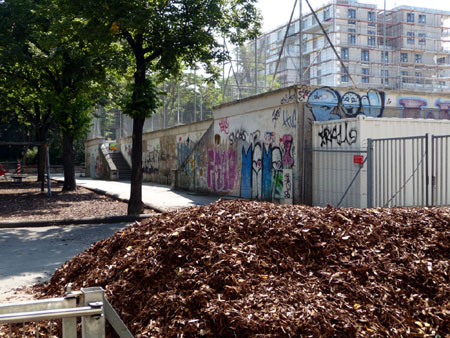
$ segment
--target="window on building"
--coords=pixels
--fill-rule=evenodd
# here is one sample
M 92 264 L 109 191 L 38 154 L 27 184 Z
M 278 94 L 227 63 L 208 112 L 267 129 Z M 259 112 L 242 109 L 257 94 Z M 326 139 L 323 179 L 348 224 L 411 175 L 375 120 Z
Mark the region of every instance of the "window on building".
M 423 83 L 422 72 L 416 72 L 415 75 L 415 83 L 417 84 L 421 84 Z
M 418 36 L 419 40 L 418 38 L 419 45 L 426 45 L 426 33 L 419 33 Z
M 356 9 L 348 9 L 348 20 L 349 18 L 348 23 L 351 24 L 356 24 Z
M 330 11 L 330 7 L 328 7 L 324 9 L 323 13 L 324 21 L 329 20 L 331 18 Z
M 414 22 L 414 13 L 407 13 L 407 22 Z
M 312 25 L 313 26 L 317 24 L 317 21 L 314 15 L 311 17 L 311 21 Z
M 362 50 L 361 51 L 361 61 L 363 61 L 368 62 L 369 60 L 369 50 L 364 49 Z
M 381 70 L 381 83 L 388 84 L 389 84 L 389 71 L 387 70 Z
M 288 31 L 288 36 L 294 35 L 295 33 L 295 24 L 291 24 Z
M 348 60 L 349 58 L 349 49 L 347 48 L 341 48 L 341 59 Z
M 348 31 L 348 44 L 353 45 L 357 44 L 356 43 L 356 29 L 349 28 Z
M 441 57 L 437 59 L 437 64 L 445 64 L 445 57 Z
M 414 44 L 414 39 L 415 33 L 413 32 L 407 32 L 407 43 L 410 44 Z
M 371 46 L 375 46 L 376 44 L 376 32 L 374 31 L 369 30 L 368 33 L 368 45 Z
M 387 63 L 389 63 L 389 52 L 385 51 L 382 51 L 381 54 L 381 58 L 382 62 Z
M 375 16 L 375 12 L 369 11 L 368 14 L 368 25 L 371 26 L 375 26 L 375 22 L 376 18 Z
M 366 76 L 370 74 L 370 72 L 369 68 L 362 68 L 362 82 L 365 83 L 369 83 L 370 81 L 368 76 Z
M 445 86 L 446 84 L 446 82 L 444 81 L 439 81 L 439 86 Z
M 408 80 L 408 71 L 401 71 L 401 79 L 402 83 L 406 83 L 410 82 Z
M 317 63 L 320 63 L 322 60 L 321 52 L 320 51 L 317 55 Z
M 317 70 L 317 84 L 321 84 L 321 70 Z
M 418 17 L 418 22 L 424 24 L 426 23 L 426 15 L 424 14 L 419 14 Z
M 314 39 L 313 42 L 313 49 L 317 49 L 318 47 L 318 39 Z
M 277 33 L 277 40 L 281 40 L 283 39 L 285 34 L 284 29 L 280 29 Z
M 422 54 L 415 54 L 415 63 L 423 63 Z
M 400 56 L 400 61 L 404 63 L 408 62 L 408 54 L 406 53 L 401 53 Z

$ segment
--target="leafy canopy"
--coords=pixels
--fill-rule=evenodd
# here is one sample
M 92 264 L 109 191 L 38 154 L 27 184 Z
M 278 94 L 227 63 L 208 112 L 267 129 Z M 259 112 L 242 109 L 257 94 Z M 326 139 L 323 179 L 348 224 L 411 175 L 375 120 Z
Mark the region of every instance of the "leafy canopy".
M 122 43 L 121 54 L 129 60 L 134 76 L 133 85 L 129 87 L 131 96 L 124 101 L 123 111 L 133 117 L 148 117 L 156 109 L 158 92 L 154 83 L 155 79 L 161 81 L 179 73 L 184 66 L 195 67 L 199 62 L 211 74 L 217 73 L 213 61 L 222 62 L 228 55 L 222 44 L 223 38 L 239 44 L 256 35 L 260 27 L 260 15 L 254 5 L 257 0 L 102 0 L 91 1 L 80 0 L 63 0 L 64 4 L 80 17 L 92 36 L 107 43 Z

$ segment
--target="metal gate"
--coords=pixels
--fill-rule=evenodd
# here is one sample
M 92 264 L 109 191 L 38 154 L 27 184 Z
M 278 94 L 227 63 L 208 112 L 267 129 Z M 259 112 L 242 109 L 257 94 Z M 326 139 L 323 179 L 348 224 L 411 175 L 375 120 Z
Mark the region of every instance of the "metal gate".
M 434 206 L 439 206 L 450 205 L 450 190 L 449 173 L 450 169 L 449 165 L 450 149 L 449 145 L 450 135 L 444 136 L 432 136 L 431 140 L 432 146 L 432 150 L 431 154 L 432 158 L 432 165 L 431 172 L 432 180 L 431 204 Z
M 368 207 L 421 206 L 441 206 L 450 204 L 449 171 L 448 163 L 450 154 L 449 143 L 450 136 L 431 136 L 427 134 L 423 136 L 379 139 L 368 139 L 367 203 Z
M 367 157 L 367 149 L 349 148 L 342 149 L 314 149 L 308 150 L 312 153 L 313 161 L 317 165 L 312 174 L 313 186 L 317 190 L 313 192 L 313 205 L 332 205 L 338 207 L 342 206 L 347 207 L 366 207 L 365 193 Z

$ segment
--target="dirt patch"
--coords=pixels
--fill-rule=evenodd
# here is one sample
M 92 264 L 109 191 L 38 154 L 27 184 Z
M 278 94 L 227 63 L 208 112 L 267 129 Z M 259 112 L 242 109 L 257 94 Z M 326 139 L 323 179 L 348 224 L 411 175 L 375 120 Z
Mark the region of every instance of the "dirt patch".
M 44 192 L 41 192 L 41 184 L 32 178 L 27 178 L 20 184 L 0 181 L 0 220 L 5 221 L 29 221 L 34 220 L 38 221 L 68 219 L 75 219 L 93 217 L 97 217 L 118 216 L 127 215 L 127 203 L 113 199 L 111 197 L 99 194 L 84 188 L 78 187 L 76 191 L 68 192 L 62 192 L 62 188 L 63 184 L 59 182 L 52 182 L 52 195 L 48 197 L 46 187 Z M 152 213 L 152 210 L 146 208 L 145 213 Z
M 106 295 L 136 337 L 284 337 L 312 336 L 317 337 L 381 337 L 392 336 L 415 337 L 449 337 L 450 327 L 450 208 L 343 209 L 288 206 L 246 201 L 222 201 L 203 207 L 197 207 L 160 215 L 118 232 L 110 238 L 96 244 L 59 268 L 45 287 L 38 289 L 43 297 L 62 295 L 66 284 L 72 281 L 74 289 L 89 286 L 101 286 L 106 289 Z

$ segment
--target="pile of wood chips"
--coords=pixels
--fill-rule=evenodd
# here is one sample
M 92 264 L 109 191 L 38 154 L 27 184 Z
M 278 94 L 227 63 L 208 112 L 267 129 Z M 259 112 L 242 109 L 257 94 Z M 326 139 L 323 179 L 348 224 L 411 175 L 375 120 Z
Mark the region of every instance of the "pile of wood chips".
M 261 337 L 338 336 L 379 337 L 392 336 L 415 337 L 449 337 L 450 330 L 450 208 L 342 209 L 278 205 L 269 203 L 236 200 L 219 202 L 203 207 L 197 207 L 160 215 L 124 229 L 108 239 L 97 243 L 62 266 L 41 291 L 45 297 L 63 294 L 66 283 L 72 282 L 74 289 L 90 286 L 103 286 L 106 290 L 106 295 L 136 337 Z

